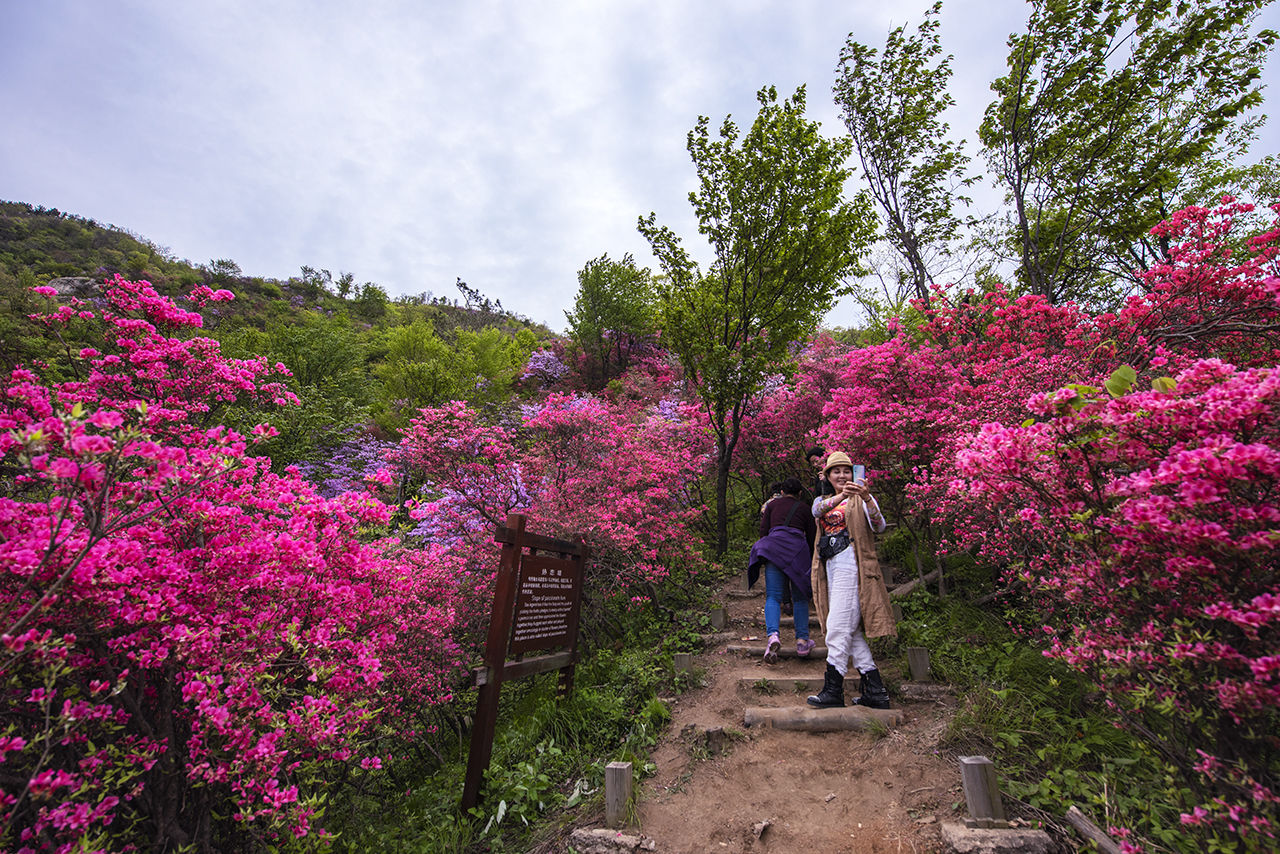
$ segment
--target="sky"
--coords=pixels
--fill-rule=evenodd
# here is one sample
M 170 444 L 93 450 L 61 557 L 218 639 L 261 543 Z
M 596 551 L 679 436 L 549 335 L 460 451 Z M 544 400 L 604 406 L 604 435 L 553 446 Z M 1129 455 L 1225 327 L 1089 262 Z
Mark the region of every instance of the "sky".
M 831 137 L 844 131 L 830 93 L 839 52 L 848 36 L 878 48 L 892 27 L 917 25 L 929 0 L 521 0 L 361 0 L 110 0 L 0 0 L 0 199 L 43 205 L 126 229 L 196 264 L 231 258 L 249 275 L 286 279 L 306 265 L 378 283 L 393 296 L 426 292 L 458 298 L 458 277 L 510 310 L 561 331 L 577 290 L 577 270 L 604 253 L 658 269 L 635 221 L 652 210 L 704 264 L 708 258 L 687 199 L 697 180 L 684 142 L 701 114 L 716 128 L 727 114 L 745 128 L 757 113 L 756 91 L 771 84 L 784 96 L 805 84 L 809 113 Z M 942 48 L 954 55 L 950 122 L 971 155 L 992 80 L 1003 74 L 1006 38 L 1026 21 L 1026 4 L 1012 0 L 949 0 L 942 12 Z M 1254 147 L 1260 153 L 1280 152 L 1280 115 Z M 1273 55 L 1264 77 L 1274 104 L 1280 65 Z M 848 326 L 847 307 L 837 307 L 827 323 Z M 1266 25 L 1280 28 L 1280 14 L 1271 8 Z

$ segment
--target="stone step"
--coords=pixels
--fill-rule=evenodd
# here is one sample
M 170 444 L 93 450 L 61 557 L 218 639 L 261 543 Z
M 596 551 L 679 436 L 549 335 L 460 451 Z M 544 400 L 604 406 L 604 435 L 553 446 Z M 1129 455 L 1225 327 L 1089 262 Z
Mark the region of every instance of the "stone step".
M 739 690 L 751 692 L 758 692 L 762 689 L 771 694 L 778 694 L 797 693 L 812 694 L 821 690 L 824 684 L 824 677 L 820 675 L 812 677 L 797 676 L 793 677 L 755 677 L 745 676 L 739 678 Z

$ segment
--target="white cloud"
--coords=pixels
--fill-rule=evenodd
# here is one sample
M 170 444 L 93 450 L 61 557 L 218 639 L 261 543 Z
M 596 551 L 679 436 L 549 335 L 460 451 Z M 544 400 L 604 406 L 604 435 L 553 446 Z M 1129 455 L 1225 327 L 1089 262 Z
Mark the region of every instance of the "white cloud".
M 773 83 L 783 95 L 807 83 L 810 112 L 831 135 L 842 129 L 829 93 L 839 50 L 848 32 L 877 45 L 890 27 L 919 21 L 927 0 L 891 8 L 872 0 L 795 0 L 790 3 L 665 0 L 483 2 L 211 2 L 46 0 L 38 4 L 8 3 L 0 13 L 0 102 L 8 125 L 0 140 L 0 197 L 53 206 L 131 229 L 197 262 L 232 257 L 247 273 L 286 278 L 304 264 L 352 272 L 395 293 L 450 293 L 457 276 L 515 310 L 560 329 L 576 288 L 576 271 L 592 256 L 632 252 L 643 265 L 654 263 L 635 229 L 636 217 L 654 211 L 696 250 L 699 238 L 685 198 L 695 182 L 684 139 L 700 113 L 717 124 L 730 112 L 743 127 L 755 116 L 757 88 Z M 943 47 L 956 55 L 954 130 L 972 143 L 991 79 L 1002 72 L 1005 37 L 1026 18 L 1023 3 L 956 2 L 943 8 Z M 1276 150 L 1274 131 L 1260 150 Z

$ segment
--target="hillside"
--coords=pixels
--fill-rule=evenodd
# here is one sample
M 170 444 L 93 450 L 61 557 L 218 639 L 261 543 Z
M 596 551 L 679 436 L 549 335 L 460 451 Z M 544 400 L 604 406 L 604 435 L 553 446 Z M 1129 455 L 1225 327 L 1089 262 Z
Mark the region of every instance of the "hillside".
M 335 442 L 353 427 L 373 421 L 385 432 L 396 433 L 414 410 L 456 398 L 484 404 L 506 398 L 518 381 L 531 353 L 555 337 L 549 328 L 509 311 L 460 279 L 448 287 L 457 297 L 427 292 L 393 298 L 376 282 L 356 283 L 354 275 L 303 266 L 298 276 L 283 280 L 245 274 L 232 259 L 215 259 L 203 265 L 176 258 L 169 249 L 123 228 L 38 205 L 0 201 L 0 363 L 6 369 L 38 360 L 57 361 L 66 346 L 26 318 L 45 306 L 29 289 L 55 281 L 60 292 L 94 302 L 103 282 L 115 276 L 150 282 L 158 293 L 192 309 L 186 294 L 197 284 L 230 291 L 236 298 L 200 307 L 205 334 L 218 338 L 228 355 L 283 363 L 293 374 L 288 386 L 304 403 L 309 416 L 277 416 L 273 422 L 285 435 L 269 449 L 280 463 L 298 462 L 318 447 Z M 77 330 L 70 328 L 63 333 L 72 344 Z

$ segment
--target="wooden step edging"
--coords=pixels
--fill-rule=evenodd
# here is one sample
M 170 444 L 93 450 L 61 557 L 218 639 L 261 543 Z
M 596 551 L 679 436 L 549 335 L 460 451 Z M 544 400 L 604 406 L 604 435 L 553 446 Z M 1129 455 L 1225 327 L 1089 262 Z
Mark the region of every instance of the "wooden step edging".
M 858 731 L 881 727 L 890 727 L 902 724 L 904 717 L 900 709 L 879 710 L 860 706 L 821 709 L 804 706 L 785 707 L 747 707 L 744 711 L 744 723 L 746 727 L 759 726 L 779 729 L 815 732 Z
M 785 628 L 789 628 L 794 627 L 795 623 L 794 617 L 784 616 L 780 618 L 780 627 Z M 820 628 L 820 623 L 816 616 L 809 617 L 809 624 L 810 628 Z M 756 617 L 753 622 L 756 627 L 764 627 L 765 622 L 763 617 Z
M 790 646 L 783 645 L 779 651 L 779 658 L 795 659 L 801 661 L 807 661 L 824 662 L 827 655 L 827 650 L 825 646 L 818 645 L 813 648 L 807 657 L 801 658 L 796 655 L 794 644 Z M 731 644 L 726 647 L 726 652 L 732 654 L 759 656 L 763 656 L 765 644 L 763 640 L 750 646 L 741 644 Z
M 740 677 L 738 686 L 740 690 L 757 692 L 762 691 L 773 694 L 796 693 L 816 693 L 821 690 L 824 685 L 824 676 L 806 677 L 755 677 Z
M 738 687 L 740 691 L 755 693 L 763 691 L 775 695 L 794 693 L 812 694 L 821 691 L 825 679 L 821 676 L 806 677 L 802 676 L 784 677 L 764 676 L 760 677 L 744 676 L 739 678 Z M 955 695 L 954 689 L 949 685 L 937 683 L 918 683 L 904 682 L 896 684 L 890 695 L 891 701 L 901 701 L 924 702 L 941 700 Z M 846 697 L 851 687 L 857 693 L 857 676 L 845 677 Z

